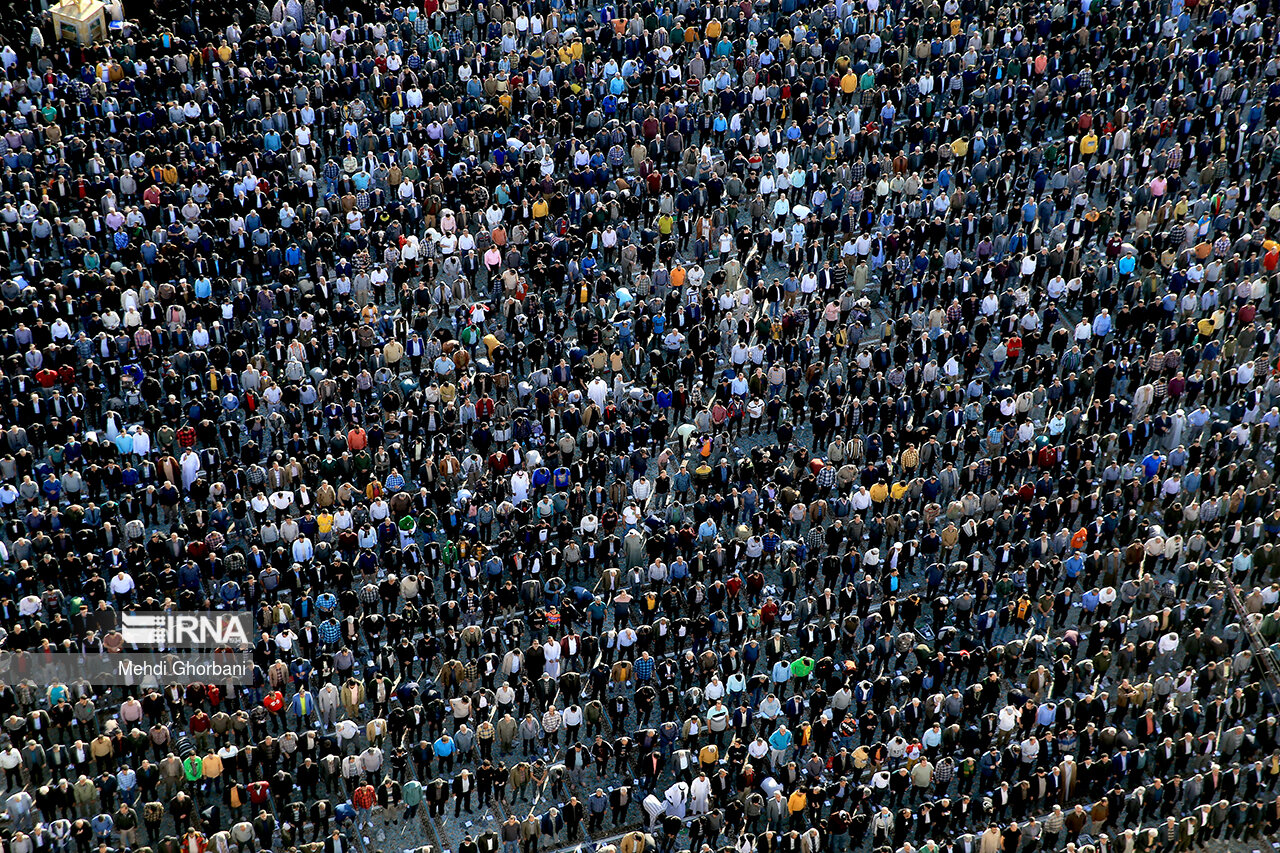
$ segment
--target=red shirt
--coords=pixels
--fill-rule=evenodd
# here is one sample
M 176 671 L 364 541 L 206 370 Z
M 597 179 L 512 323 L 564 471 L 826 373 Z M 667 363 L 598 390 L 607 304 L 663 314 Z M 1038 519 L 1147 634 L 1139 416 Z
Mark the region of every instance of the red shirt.
M 760 612 L 762 622 L 766 624 L 771 624 L 778 615 L 779 609 L 777 605 L 774 601 L 770 600 L 763 605 Z
M 359 809 L 371 809 L 376 801 L 376 792 L 373 786 L 369 785 L 363 785 L 355 790 L 352 796 L 352 804 Z

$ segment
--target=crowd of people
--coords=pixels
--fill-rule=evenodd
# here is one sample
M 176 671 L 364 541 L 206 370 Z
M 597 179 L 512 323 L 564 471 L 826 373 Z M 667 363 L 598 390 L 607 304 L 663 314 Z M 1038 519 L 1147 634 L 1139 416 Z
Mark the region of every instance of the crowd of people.
M 253 684 L 0 683 L 5 853 L 372 853 L 397 826 L 461 853 L 536 853 L 583 845 L 623 853 L 993 853 L 1221 850 L 1280 831 L 1280 675 L 1268 646 L 1280 639 L 1280 507 L 1277 503 L 1280 30 L 1271 0 L 887 0 L 298 2 L 207 4 L 115 22 L 103 44 L 65 41 L 35 0 L 3 21 L 0 51 L 0 623 L 6 652 L 123 655 L 122 615 L 165 610 L 248 610 L 255 621 Z

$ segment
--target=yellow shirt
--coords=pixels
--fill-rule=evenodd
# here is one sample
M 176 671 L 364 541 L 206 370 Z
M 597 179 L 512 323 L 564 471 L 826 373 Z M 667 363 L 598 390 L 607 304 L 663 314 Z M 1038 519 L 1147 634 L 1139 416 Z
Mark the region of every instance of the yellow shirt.
M 870 496 L 874 503 L 882 503 L 887 499 L 889 491 L 887 485 L 883 482 L 878 482 L 870 488 Z

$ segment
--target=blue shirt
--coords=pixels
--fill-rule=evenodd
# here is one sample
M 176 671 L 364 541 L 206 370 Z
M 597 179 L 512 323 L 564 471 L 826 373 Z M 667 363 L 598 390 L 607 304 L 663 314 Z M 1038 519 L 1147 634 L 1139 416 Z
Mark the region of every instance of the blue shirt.
M 1077 552 L 1067 559 L 1064 563 L 1064 568 L 1066 576 L 1073 579 L 1079 576 L 1083 568 L 1083 560 Z
M 1158 454 L 1154 453 L 1147 455 L 1142 461 L 1142 465 L 1145 478 L 1149 479 L 1158 473 L 1163 460 Z

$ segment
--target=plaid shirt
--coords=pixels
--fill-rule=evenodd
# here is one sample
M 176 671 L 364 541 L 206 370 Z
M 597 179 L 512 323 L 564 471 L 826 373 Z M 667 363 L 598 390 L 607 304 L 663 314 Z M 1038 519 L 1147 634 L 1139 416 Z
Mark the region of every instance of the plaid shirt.
M 836 475 L 836 468 L 832 465 L 825 465 L 818 473 L 816 477 L 816 485 L 820 488 L 830 488 L 835 485 Z
M 549 734 L 557 732 L 560 728 L 562 723 L 562 714 L 558 711 L 547 711 L 542 717 L 542 725 L 543 731 Z
M 371 809 L 376 801 L 376 791 L 374 787 L 370 785 L 363 785 L 355 790 L 352 796 L 352 803 L 358 809 Z

